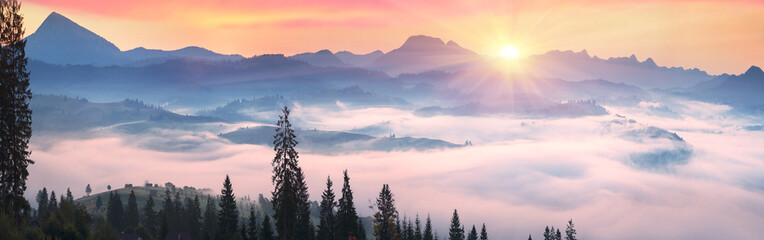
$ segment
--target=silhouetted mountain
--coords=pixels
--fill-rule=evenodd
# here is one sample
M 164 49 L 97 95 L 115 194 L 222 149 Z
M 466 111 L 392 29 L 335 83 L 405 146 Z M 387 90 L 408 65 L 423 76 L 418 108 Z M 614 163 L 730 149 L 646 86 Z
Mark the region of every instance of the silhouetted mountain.
M 230 55 L 222 55 L 200 47 L 191 46 L 175 50 L 168 51 L 153 49 L 148 49 L 141 47 L 126 51 L 122 54 L 126 57 L 136 62 L 153 61 L 153 62 L 164 61 L 176 58 L 188 58 L 205 60 L 216 61 L 235 61 L 243 59 L 245 58 L 238 54 Z
M 381 50 L 377 50 L 371 53 L 363 54 L 355 54 L 351 52 L 347 51 L 341 51 L 334 54 L 337 57 L 343 62 L 349 65 L 359 67 L 364 67 L 370 64 L 384 54 Z
M 43 22 L 35 32 L 27 37 L 26 53 L 29 58 L 56 64 L 119 64 L 128 62 L 121 55 L 120 49 L 110 42 L 67 18 L 53 11 Z
M 414 73 L 435 70 L 456 71 L 478 60 L 478 55 L 471 51 L 460 46 L 456 43 L 452 41 L 445 43 L 440 39 L 422 35 L 416 35 L 408 38 L 402 46 L 387 53 L 379 57 L 369 65 L 370 68 L 383 71 L 393 75 L 397 75 L 401 73 Z
M 573 81 L 593 79 L 602 79 L 618 83 L 623 83 L 644 88 L 661 88 L 690 87 L 700 82 L 709 80 L 713 77 L 698 69 L 686 69 L 679 67 L 659 67 L 650 57 L 641 63 L 633 54 L 629 57 L 610 58 L 606 60 L 591 56 L 584 50 L 580 52 L 566 51 L 558 51 L 554 50 L 541 55 L 532 56 L 527 59 L 525 66 L 526 70 L 540 77 L 553 77 Z
M 330 51 L 328 50 L 322 50 L 314 53 L 307 52 L 309 53 L 303 53 L 294 55 L 290 57 L 290 58 L 302 61 L 310 64 L 316 66 L 326 66 L 343 67 L 348 66 Z
M 95 65 L 100 66 L 117 65 L 149 61 L 150 62 L 159 62 L 177 58 L 191 58 L 211 61 L 226 60 L 235 60 L 244 59 L 239 55 L 223 55 L 198 47 L 189 47 L 172 51 L 154 50 L 139 48 L 124 52 L 109 41 L 56 12 L 52 12 L 35 32 L 27 37 L 26 53 L 29 58 L 53 64 Z
M 746 72 L 740 75 L 723 75 L 711 81 L 700 84 L 692 88 L 687 92 L 681 92 L 677 94 L 693 97 L 701 100 L 730 105 L 741 111 L 753 111 L 760 112 L 764 111 L 764 81 L 764 73 L 761 68 L 752 65 Z
M 337 154 L 341 153 L 363 151 L 400 151 L 437 149 L 461 147 L 464 145 L 459 145 L 436 139 L 418 138 L 407 137 L 397 138 L 393 136 L 389 137 L 374 137 L 367 135 L 355 133 L 335 131 L 307 130 L 297 129 L 295 133 L 300 142 L 298 148 L 312 152 Z M 259 127 L 244 128 L 231 132 L 222 134 L 221 137 L 228 139 L 235 143 L 244 144 L 250 144 L 272 146 L 275 127 L 267 126 L 257 126 Z

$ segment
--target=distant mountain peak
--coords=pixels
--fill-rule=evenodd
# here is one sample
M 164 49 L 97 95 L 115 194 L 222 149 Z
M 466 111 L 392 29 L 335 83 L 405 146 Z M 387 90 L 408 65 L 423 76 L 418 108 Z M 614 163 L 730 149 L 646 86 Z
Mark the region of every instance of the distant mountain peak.
M 333 54 L 330 50 L 326 49 L 322 49 L 324 50 L 321 50 L 317 52 L 316 53 L 316 54 L 329 55 L 333 55 Z
M 746 75 L 764 75 L 764 72 L 760 67 L 756 66 L 752 66 L 743 74 Z
M 438 48 L 447 45 L 439 38 L 422 35 L 415 35 L 409 37 L 399 49 L 427 49 Z
M 657 65 L 652 58 L 648 58 L 643 62 L 641 62 L 645 65 L 652 67 L 657 67 Z

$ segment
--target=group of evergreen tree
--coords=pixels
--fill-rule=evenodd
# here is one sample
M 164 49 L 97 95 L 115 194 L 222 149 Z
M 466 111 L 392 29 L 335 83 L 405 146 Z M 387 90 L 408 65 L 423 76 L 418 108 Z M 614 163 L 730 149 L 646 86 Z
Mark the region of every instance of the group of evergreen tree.
M 554 226 L 546 226 L 542 236 L 544 237 L 544 240 L 563 240 L 562 234 L 559 228 L 555 230 Z M 573 224 L 572 219 L 570 219 L 566 228 L 565 233 L 565 240 L 577 240 L 576 234 L 577 234 Z M 532 238 L 529 234 L 528 240 L 532 240 Z

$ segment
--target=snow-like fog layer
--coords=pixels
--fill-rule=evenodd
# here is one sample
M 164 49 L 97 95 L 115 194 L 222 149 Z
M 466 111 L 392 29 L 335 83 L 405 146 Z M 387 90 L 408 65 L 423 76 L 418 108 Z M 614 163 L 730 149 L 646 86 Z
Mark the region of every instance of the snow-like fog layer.
M 312 200 L 319 200 L 327 174 L 335 181 L 335 192 L 340 191 L 342 170 L 348 169 L 360 215 L 371 215 L 368 207 L 385 183 L 390 184 L 401 216 L 430 215 L 440 236 L 445 235 L 453 209 L 458 209 L 463 223 L 469 227 L 485 223 L 492 239 L 526 239 L 528 234 L 539 240 L 546 224 L 562 228 L 568 219 L 573 219 L 581 239 L 756 239 L 764 234 L 764 158 L 764 131 L 745 131 L 742 126 L 753 124 L 752 120 L 727 114 L 729 107 L 698 102 L 668 101 L 663 103 L 644 102 L 631 107 L 607 107 L 611 114 L 597 117 L 549 119 L 520 119 L 507 115 L 459 117 L 451 116 L 419 117 L 408 111 L 385 108 L 371 108 L 339 111 L 297 106 L 291 115 L 305 125 L 296 127 L 327 130 L 348 130 L 376 126 L 374 134 L 435 138 L 460 144 L 469 139 L 475 146 L 443 150 L 396 152 L 360 152 L 332 155 L 300 154 L 300 164 L 305 170 Z M 236 196 L 263 194 L 270 197 L 272 149 L 266 146 L 238 145 L 218 137 L 217 132 L 174 129 L 157 129 L 139 134 L 127 134 L 111 129 L 89 131 L 86 137 L 36 136 L 31 140 L 32 158 L 36 163 L 30 167 L 27 196 L 31 200 L 42 186 L 61 194 L 71 187 L 75 197 L 84 195 L 84 187 L 90 183 L 95 192 L 106 191 L 106 186 L 121 187 L 126 183 L 142 185 L 144 181 L 209 188 L 218 193 L 226 174 L 230 174 Z M 634 161 L 639 154 L 669 152 L 682 151 L 686 159 L 674 162 L 642 163 Z M 684 140 L 671 140 L 671 135 L 659 130 L 646 130 L 650 125 L 678 134 Z M 233 128 L 247 124 L 221 126 Z

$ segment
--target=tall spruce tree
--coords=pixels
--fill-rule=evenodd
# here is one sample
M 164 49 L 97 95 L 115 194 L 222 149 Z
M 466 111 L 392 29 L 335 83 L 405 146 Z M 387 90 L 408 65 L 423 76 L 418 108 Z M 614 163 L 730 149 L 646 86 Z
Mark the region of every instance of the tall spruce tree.
M 47 212 L 52 212 L 56 210 L 58 206 L 58 204 L 56 196 L 55 191 L 52 190 L 50 194 L 50 199 L 48 202 Z
M 464 235 L 464 228 L 461 224 L 458 214 L 457 210 L 455 208 L 453 215 L 449 231 L 449 240 L 464 240 L 465 236 Z
M 218 233 L 217 235 L 219 239 L 232 239 L 237 232 L 239 226 L 238 221 L 239 216 L 235 198 L 229 176 L 227 175 L 223 185 L 223 189 L 221 191 L 221 198 L 219 204 L 220 208 L 218 212 Z
M 32 132 L 31 126 L 32 114 L 29 105 L 32 95 L 29 89 L 29 72 L 26 67 L 28 62 L 25 53 L 26 40 L 24 38 L 24 29 L 23 22 L 24 18 L 21 14 L 21 3 L 16 0 L 2 0 L 0 4 L 0 150 L 0 200 L 0 209 L 14 218 L 16 226 L 21 226 L 31 209 L 29 204 L 23 195 L 26 189 L 26 181 L 29 175 L 28 166 L 35 163 L 29 157 L 28 145 Z
M 136 197 L 134 192 L 135 191 L 131 190 L 128 200 L 125 212 L 125 227 L 128 229 L 133 229 L 137 228 L 140 220 L 139 219 L 139 215 Z
M 532 240 L 532 238 L 530 234 L 529 233 L 529 237 L 528 240 Z
M 335 229 L 335 239 L 340 240 L 355 238 L 359 237 L 358 229 L 359 229 L 358 225 L 359 221 L 355 206 L 353 200 L 353 194 L 349 182 L 350 178 L 348 177 L 347 170 L 343 171 L 344 179 L 341 198 L 338 200 L 337 221 L 337 225 Z
M 317 240 L 334 240 L 334 233 L 335 221 L 334 208 L 336 204 L 335 199 L 335 195 L 332 189 L 333 183 L 328 175 L 326 184 L 326 188 L 322 195 L 322 200 L 320 204 L 320 221 L 318 227 Z
M 422 240 L 423 236 L 422 237 L 422 232 L 420 219 L 418 213 L 416 216 L 415 222 L 414 239 L 417 240 Z
M 66 199 L 68 203 L 73 205 L 74 201 L 74 200 L 71 190 L 70 192 L 70 188 L 67 188 L 66 197 Z
M 179 191 L 175 191 L 173 203 L 174 211 L 171 216 L 173 217 L 169 221 L 170 230 L 174 230 L 178 231 L 187 232 L 187 229 L 185 229 L 185 222 L 183 219 L 185 212 L 183 201 L 181 199 Z
M 570 219 L 568 223 L 567 227 L 565 231 L 566 233 L 565 240 L 577 240 L 576 233 L 572 219 Z
M 482 227 L 480 235 L 480 240 L 488 240 L 488 237 L 486 228 L 485 223 L 482 226 Z
M 166 188 L 165 195 L 163 202 L 163 208 L 160 212 L 160 232 L 159 237 L 164 238 L 168 232 L 174 230 L 178 230 L 175 224 L 177 224 L 177 213 L 175 205 L 172 199 L 172 196 L 169 188 Z
M 310 218 L 310 207 L 309 196 L 307 188 L 307 184 L 304 178 L 304 175 L 301 168 L 297 168 L 296 174 L 298 183 L 298 190 L 297 194 L 298 198 L 297 226 L 296 224 L 295 239 L 298 240 L 315 240 L 315 230 Z
M 214 239 L 217 235 L 217 230 L 218 226 L 217 219 L 217 205 L 215 200 L 212 196 L 208 196 L 206 204 L 205 211 L 203 219 L 202 234 L 202 238 L 206 240 L 210 240 Z
M 259 237 L 259 226 L 257 222 L 257 218 L 255 213 L 254 208 L 251 208 L 249 213 L 248 224 L 247 235 L 246 239 L 253 240 L 257 240 Z
M 467 237 L 467 240 L 478 240 L 478 234 L 475 225 L 473 225 L 472 228 Z
M 44 218 L 47 212 L 48 208 L 48 204 L 49 198 L 48 193 L 46 188 L 44 187 L 43 189 L 39 191 L 36 197 L 36 199 L 38 203 L 37 220 L 40 221 Z
M 118 230 L 122 230 L 124 226 L 123 222 L 124 216 L 124 209 L 121 198 L 118 193 L 112 195 L 110 194 L 111 197 L 108 205 L 107 220 L 114 228 Z
M 391 192 L 388 184 L 383 184 L 383 186 L 376 201 L 376 205 L 377 211 L 374 215 L 374 228 L 376 239 L 381 240 L 385 240 L 398 239 L 398 235 L 396 229 L 397 225 L 399 229 L 400 224 L 396 224 L 398 217 L 398 213 L 395 207 L 395 201 Z
M 151 236 L 157 236 L 157 221 L 158 223 L 157 215 L 154 209 L 155 205 L 152 195 L 149 194 L 149 197 L 144 206 L 144 210 L 143 212 L 145 219 L 143 222 L 144 227 L 147 229 Z
M 270 222 L 270 218 L 266 213 L 262 222 L 260 232 L 260 236 L 259 240 L 274 240 L 273 232 L 272 227 Z
M 272 182 L 274 183 L 274 190 L 272 194 L 272 201 L 276 223 L 276 231 L 279 233 L 278 238 L 282 240 L 293 240 L 297 231 L 298 220 L 301 210 L 301 206 L 302 197 L 300 193 L 303 185 L 297 173 L 301 171 L 298 165 L 298 152 L 294 149 L 298 142 L 289 121 L 289 115 L 290 111 L 286 105 L 282 111 L 283 115 L 280 115 L 277 124 L 276 132 L 273 143 L 276 154 L 272 162 L 273 172 Z
M 560 229 L 558 228 L 555 234 L 555 240 L 562 240 Z
M 200 200 L 198 196 L 195 196 L 193 200 L 187 197 L 187 206 L 188 206 L 184 212 L 183 218 L 185 227 L 183 228 L 195 239 L 200 239 L 200 230 L 201 226 L 200 217 L 201 217 Z
M 431 220 L 431 219 L 428 213 L 427 219 L 425 225 L 425 227 L 422 238 L 424 240 L 433 240 L 434 236 L 433 236 Z

